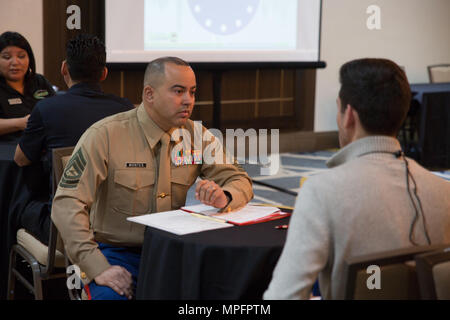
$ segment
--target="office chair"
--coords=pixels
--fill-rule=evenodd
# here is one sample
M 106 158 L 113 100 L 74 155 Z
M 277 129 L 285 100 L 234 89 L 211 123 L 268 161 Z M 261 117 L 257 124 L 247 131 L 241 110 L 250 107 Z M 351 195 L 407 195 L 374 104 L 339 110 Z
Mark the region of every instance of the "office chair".
M 450 168 L 450 92 L 431 92 L 423 94 L 423 101 L 420 112 L 419 139 L 419 163 L 423 166 L 431 170 L 445 170 Z
M 450 300 L 450 245 L 447 247 L 440 250 L 429 252 L 415 256 L 417 274 L 418 276 L 421 298 L 427 300 Z
M 344 299 L 365 300 L 378 300 L 376 299 L 388 300 L 403 299 L 401 300 L 420 299 L 420 292 L 415 267 L 414 257 L 419 254 L 435 250 L 444 249 L 446 245 L 429 245 L 388 251 L 354 257 L 347 259 L 345 265 L 345 280 Z M 369 272 L 368 266 L 375 266 L 379 267 L 379 272 L 380 288 L 369 289 L 368 283 L 370 277 L 375 276 L 375 272 Z
M 66 277 L 66 261 L 62 243 L 55 225 L 51 220 L 50 230 L 49 245 L 47 246 L 42 243 L 24 229 L 17 230 L 17 243 L 12 246 L 10 253 L 10 263 L 8 273 L 8 290 L 7 299 L 10 300 L 14 299 L 15 287 L 16 278 L 29 290 L 34 294 L 35 300 L 43 300 L 42 282 L 45 280 L 57 279 Z M 63 170 L 63 157 L 69 158 L 74 148 L 73 146 L 66 148 L 58 148 L 53 150 L 53 196 L 55 191 Z M 26 278 L 16 266 L 17 256 L 21 257 L 30 265 L 32 273 L 33 283 L 27 280 Z
M 74 147 L 68 147 L 64 148 L 58 148 L 53 150 L 53 184 L 53 194 L 55 194 L 57 187 L 62 176 L 65 168 L 67 164 L 70 159 L 72 152 L 73 154 Z M 79 289 L 75 286 L 72 288 L 68 286 L 68 293 L 71 300 L 87 300 L 86 294 L 82 286 Z M 67 255 L 64 256 L 66 271 L 67 271 L 69 267 L 73 265 L 69 259 Z M 76 281 L 81 284 L 81 280 L 78 274 Z
M 436 65 L 431 65 L 427 67 L 429 76 L 430 83 L 450 82 L 450 64 L 438 64 Z

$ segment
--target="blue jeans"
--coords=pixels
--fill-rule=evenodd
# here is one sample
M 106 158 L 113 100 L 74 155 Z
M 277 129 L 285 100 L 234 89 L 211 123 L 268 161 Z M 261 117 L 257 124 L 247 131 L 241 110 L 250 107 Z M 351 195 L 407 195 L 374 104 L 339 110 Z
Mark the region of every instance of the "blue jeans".
M 133 284 L 133 293 L 135 294 L 141 254 L 135 248 L 117 247 L 102 243 L 98 243 L 100 251 L 101 251 L 111 265 L 118 265 L 123 267 L 131 273 Z M 88 284 L 90 299 L 95 300 L 127 300 L 128 297 L 120 295 L 108 286 L 100 286 L 93 281 Z
M 321 296 L 318 280 L 316 280 L 313 286 L 312 290 L 312 294 L 315 296 Z

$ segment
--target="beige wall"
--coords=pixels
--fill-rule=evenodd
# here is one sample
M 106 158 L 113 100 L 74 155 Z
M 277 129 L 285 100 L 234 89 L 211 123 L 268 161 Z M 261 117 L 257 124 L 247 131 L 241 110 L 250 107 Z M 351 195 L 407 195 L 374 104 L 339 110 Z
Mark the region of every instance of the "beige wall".
M 321 46 L 321 59 L 327 62 L 327 68 L 318 70 L 316 84 L 315 131 L 327 131 L 338 130 L 335 123 L 336 111 L 335 100 L 339 88 L 338 77 L 339 67 L 345 62 L 352 59 L 362 57 L 385 57 L 393 60 L 405 67 L 409 81 L 415 83 L 428 81 L 426 66 L 430 64 L 450 62 L 450 20 L 448 16 L 450 9 L 450 0 L 323 0 Z M 20 32 L 29 40 L 35 54 L 37 66 L 37 72 L 43 73 L 43 9 L 42 0 L 0 0 L 0 31 L 13 30 Z M 381 10 L 381 30 L 367 30 L 366 21 L 369 16 L 366 12 L 368 5 L 378 5 Z
M 427 65 L 439 63 L 450 63 L 450 0 L 323 0 L 321 43 L 321 60 L 326 61 L 327 68 L 318 71 L 316 85 L 315 131 L 323 131 L 338 130 L 335 122 L 336 114 L 335 100 L 339 89 L 338 75 L 339 67 L 345 62 L 354 58 L 367 57 L 381 57 L 388 58 L 405 67 L 410 83 L 428 82 Z M 366 21 L 369 16 L 365 11 L 369 5 L 378 5 L 381 10 L 381 29 L 370 31 L 366 26 Z
M 20 33 L 29 41 L 36 59 L 36 68 L 38 73 L 42 73 L 44 69 L 43 66 L 43 7 L 42 0 L 0 0 L 0 33 L 7 31 L 16 31 Z

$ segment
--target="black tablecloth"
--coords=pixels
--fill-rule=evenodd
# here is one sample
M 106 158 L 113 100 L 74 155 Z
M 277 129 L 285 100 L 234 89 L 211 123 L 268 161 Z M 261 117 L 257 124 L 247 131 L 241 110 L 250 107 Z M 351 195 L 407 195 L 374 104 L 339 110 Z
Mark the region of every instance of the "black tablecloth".
M 0 142 L 0 241 L 0 300 L 6 299 L 8 274 L 9 254 L 10 247 L 16 242 L 16 234 L 19 224 L 19 213 L 23 211 L 29 200 L 35 193 L 48 192 L 48 180 L 42 179 L 42 164 L 33 165 L 22 168 L 18 167 L 13 160 L 17 142 L 12 141 L 8 142 Z
M 284 244 L 287 230 L 274 228 L 278 225 L 287 224 L 290 217 L 268 222 L 245 226 L 235 226 L 230 228 L 208 231 L 180 236 L 150 227 L 146 229 L 137 287 L 137 299 L 185 299 L 189 300 L 206 299 L 220 300 L 225 299 L 261 299 L 263 294 L 271 279 L 273 270 L 280 255 Z

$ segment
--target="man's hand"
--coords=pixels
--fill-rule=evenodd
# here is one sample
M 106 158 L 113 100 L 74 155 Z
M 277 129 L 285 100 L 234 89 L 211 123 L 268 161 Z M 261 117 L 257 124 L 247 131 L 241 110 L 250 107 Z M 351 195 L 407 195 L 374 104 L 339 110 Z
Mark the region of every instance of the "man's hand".
M 121 295 L 125 295 L 128 299 L 132 299 L 133 294 L 132 281 L 132 275 L 126 269 L 122 267 L 117 265 L 113 265 L 104 271 L 94 279 L 97 285 L 106 286 L 110 287 L 116 292 Z
M 27 126 L 27 122 L 30 115 L 26 115 L 26 116 L 20 118 L 16 118 L 16 126 L 18 130 L 25 130 L 25 129 Z
M 228 199 L 224 192 L 222 188 L 213 181 L 206 180 L 202 180 L 197 183 L 195 194 L 196 199 L 207 205 L 213 206 L 217 208 L 224 208 L 228 203 Z

